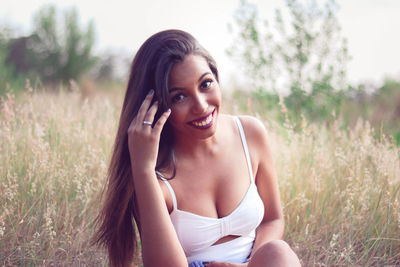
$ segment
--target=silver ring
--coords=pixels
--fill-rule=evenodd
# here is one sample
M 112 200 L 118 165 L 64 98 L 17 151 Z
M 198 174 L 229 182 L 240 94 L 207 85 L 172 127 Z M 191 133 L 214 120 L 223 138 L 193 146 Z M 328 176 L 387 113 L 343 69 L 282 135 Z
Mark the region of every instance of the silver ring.
M 144 120 L 143 123 L 145 125 L 153 126 L 152 125 L 153 123 L 149 121 Z

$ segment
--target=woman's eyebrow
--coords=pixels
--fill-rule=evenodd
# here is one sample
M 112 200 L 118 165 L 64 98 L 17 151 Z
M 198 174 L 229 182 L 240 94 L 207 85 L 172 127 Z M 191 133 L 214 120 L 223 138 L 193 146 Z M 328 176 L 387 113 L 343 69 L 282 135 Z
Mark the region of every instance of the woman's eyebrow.
M 168 91 L 169 93 L 173 93 L 171 92 L 182 90 L 182 88 L 176 87 L 172 88 L 171 87 Z
M 205 72 L 207 73 L 202 74 L 198 80 L 199 83 L 203 78 L 205 76 L 212 73 L 208 72 Z
M 198 82 L 200 82 L 206 75 L 210 75 L 213 73 L 209 72 L 206 72 L 204 73 L 199 77 Z M 181 90 L 183 89 L 179 87 L 178 87 L 175 87 L 171 88 L 168 90 L 170 94 L 171 93 L 174 91 Z

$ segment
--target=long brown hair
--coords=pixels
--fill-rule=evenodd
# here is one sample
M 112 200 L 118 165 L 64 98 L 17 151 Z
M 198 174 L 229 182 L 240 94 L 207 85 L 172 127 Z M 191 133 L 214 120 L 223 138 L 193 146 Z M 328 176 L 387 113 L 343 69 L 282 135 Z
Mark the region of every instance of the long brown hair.
M 163 112 L 169 108 L 168 93 L 168 80 L 171 69 L 177 62 L 182 62 L 187 55 L 194 54 L 199 55 L 206 59 L 211 70 L 218 81 L 218 72 L 215 61 L 210 55 L 197 41 L 193 36 L 186 32 L 178 30 L 167 30 L 155 34 L 145 41 L 136 54 L 131 67 L 130 76 L 124 100 L 110 164 L 108 170 L 107 183 L 103 192 L 103 203 L 100 213 L 96 219 L 97 231 L 94 237 L 94 243 L 103 246 L 107 249 L 111 266 L 129 266 L 136 255 L 137 249 L 137 242 L 133 216 L 137 213 L 134 203 L 134 191 L 127 132 L 131 122 L 136 115 L 145 97 L 150 89 L 154 89 L 155 93 L 154 101 L 158 100 L 159 108 L 155 118 L 156 121 Z M 173 162 L 173 132 L 171 126 L 167 121 L 161 134 L 156 170 L 160 171 L 172 165 L 175 171 L 175 166 Z

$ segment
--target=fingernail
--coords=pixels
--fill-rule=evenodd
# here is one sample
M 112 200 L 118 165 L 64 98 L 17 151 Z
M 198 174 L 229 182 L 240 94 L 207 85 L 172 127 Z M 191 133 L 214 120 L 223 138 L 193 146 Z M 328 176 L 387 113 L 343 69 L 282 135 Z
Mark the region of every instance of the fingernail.
M 148 95 L 152 95 L 154 92 L 154 90 L 152 88 L 148 93 Z
M 166 111 L 169 113 L 171 113 L 171 109 L 170 108 Z

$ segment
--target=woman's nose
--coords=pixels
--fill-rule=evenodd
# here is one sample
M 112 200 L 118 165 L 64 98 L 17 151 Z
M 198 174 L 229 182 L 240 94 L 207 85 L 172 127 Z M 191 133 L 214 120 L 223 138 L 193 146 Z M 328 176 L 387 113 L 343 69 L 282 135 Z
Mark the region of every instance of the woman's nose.
M 192 112 L 196 114 L 202 114 L 207 111 L 207 109 L 208 105 L 207 100 L 205 96 L 201 94 L 199 94 L 194 97 L 194 99 L 192 108 Z

